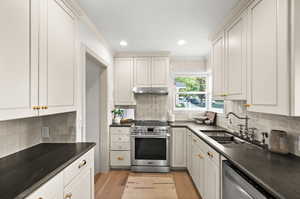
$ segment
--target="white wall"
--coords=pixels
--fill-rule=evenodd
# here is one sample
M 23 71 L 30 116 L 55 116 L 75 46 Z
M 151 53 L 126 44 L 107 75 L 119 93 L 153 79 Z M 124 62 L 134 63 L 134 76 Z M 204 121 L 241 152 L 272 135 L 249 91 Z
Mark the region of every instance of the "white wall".
M 185 73 L 192 74 L 207 72 L 207 59 L 204 57 L 173 57 L 170 62 L 171 72 L 171 91 L 169 96 L 170 100 L 169 110 L 173 110 L 174 106 L 175 99 L 174 96 L 175 87 L 174 82 L 174 78 L 175 74 Z M 195 115 L 199 114 L 199 111 L 185 111 L 179 110 L 181 111 L 174 111 L 176 121 L 177 120 L 191 120 Z
M 95 152 L 95 173 L 101 172 L 100 171 L 100 119 L 101 121 L 100 114 L 100 80 L 101 66 L 92 59 L 87 56 L 86 63 L 86 141 L 89 142 L 94 142 L 96 143 Z

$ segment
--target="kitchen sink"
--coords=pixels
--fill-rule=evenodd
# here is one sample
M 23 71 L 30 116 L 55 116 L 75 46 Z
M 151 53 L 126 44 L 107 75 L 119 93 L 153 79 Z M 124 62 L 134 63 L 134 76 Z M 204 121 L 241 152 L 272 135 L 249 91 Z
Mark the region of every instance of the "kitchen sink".
M 226 131 L 219 131 L 215 132 L 211 131 L 209 132 L 203 132 L 207 135 L 214 140 L 223 145 L 230 144 L 242 144 L 246 142 L 242 140 L 235 136 L 231 134 Z

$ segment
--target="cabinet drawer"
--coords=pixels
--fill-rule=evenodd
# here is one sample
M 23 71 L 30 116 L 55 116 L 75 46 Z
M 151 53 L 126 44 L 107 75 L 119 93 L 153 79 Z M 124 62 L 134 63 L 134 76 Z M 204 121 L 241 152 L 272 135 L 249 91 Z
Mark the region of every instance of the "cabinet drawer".
M 129 135 L 130 133 L 130 128 L 128 127 L 111 127 L 110 129 L 110 133 L 113 134 L 124 134 Z
M 129 166 L 131 165 L 130 156 L 130 151 L 111 151 L 110 154 L 110 158 L 111 166 Z
M 34 199 L 45 198 L 43 199 L 50 198 L 62 198 L 63 192 L 63 177 L 62 173 L 60 173 L 54 177 L 47 182 L 25 199 Z
M 111 145 L 111 150 L 130 150 L 130 142 L 112 142 Z
M 128 135 L 122 135 L 116 134 L 112 134 L 111 137 L 111 143 L 118 142 L 130 142 L 130 136 Z
M 86 169 L 92 167 L 93 163 L 94 154 L 93 149 L 91 150 L 79 158 L 64 170 L 64 186 L 68 185 L 72 179 L 79 175 L 82 172 Z

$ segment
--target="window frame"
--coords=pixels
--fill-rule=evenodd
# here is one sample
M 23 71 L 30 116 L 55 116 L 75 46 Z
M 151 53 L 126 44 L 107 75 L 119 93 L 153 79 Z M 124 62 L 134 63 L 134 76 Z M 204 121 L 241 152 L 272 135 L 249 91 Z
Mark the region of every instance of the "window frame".
M 174 73 L 173 79 L 174 83 L 173 105 L 173 110 L 176 112 L 181 112 L 179 111 L 185 112 L 208 111 L 213 111 L 217 113 L 223 114 L 225 110 L 225 101 L 224 103 L 224 107 L 221 111 L 221 109 L 212 108 L 212 103 L 213 99 L 212 92 L 212 77 L 211 73 L 207 72 L 202 72 L 200 73 Z M 206 91 L 204 92 L 177 92 L 176 85 L 176 80 L 175 82 L 176 77 L 206 77 Z M 176 99 L 179 94 L 205 94 L 206 96 L 206 107 L 204 108 L 198 107 L 200 108 L 180 108 L 176 107 Z
M 175 73 L 173 79 L 174 83 L 174 87 L 173 104 L 173 110 L 176 111 L 205 111 L 209 110 L 210 96 L 209 77 L 209 73 L 205 72 L 201 73 Z M 206 89 L 205 91 L 193 92 L 177 92 L 176 85 L 176 81 L 174 80 L 178 77 L 205 77 L 206 79 Z M 206 98 L 206 107 L 202 108 L 203 107 L 195 108 L 180 108 L 176 107 L 176 98 L 181 94 L 188 94 L 192 95 L 205 94 Z

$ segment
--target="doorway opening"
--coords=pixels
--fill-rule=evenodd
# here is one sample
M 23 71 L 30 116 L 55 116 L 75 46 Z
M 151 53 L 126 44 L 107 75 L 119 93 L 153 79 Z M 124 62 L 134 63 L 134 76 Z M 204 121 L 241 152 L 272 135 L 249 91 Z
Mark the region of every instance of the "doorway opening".
M 81 141 L 97 143 L 94 149 L 95 158 L 95 174 L 109 170 L 108 169 L 108 159 L 109 153 L 108 148 L 109 138 L 108 133 L 109 129 L 108 120 L 108 94 L 107 90 L 108 84 L 107 64 L 92 51 L 85 47 L 83 51 L 83 70 L 81 75 L 82 81 L 82 126 Z

